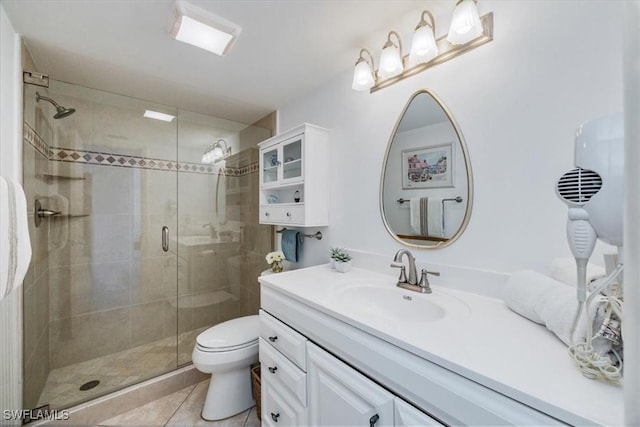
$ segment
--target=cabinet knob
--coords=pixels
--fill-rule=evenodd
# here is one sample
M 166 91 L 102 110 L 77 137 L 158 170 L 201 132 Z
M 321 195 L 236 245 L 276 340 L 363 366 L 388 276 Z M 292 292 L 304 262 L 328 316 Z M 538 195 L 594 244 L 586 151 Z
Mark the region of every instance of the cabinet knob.
M 278 368 L 276 367 L 278 366 L 273 366 L 275 367 L 268 367 L 269 372 L 272 372 L 270 373 L 275 374 Z
M 268 337 L 269 341 L 273 342 L 277 342 L 275 341 L 279 338 L 276 336 L 272 336 Z
M 370 427 L 374 427 L 376 423 L 379 419 L 380 418 L 378 414 L 374 414 L 369 420 Z
M 269 217 L 267 216 L 269 216 L 269 212 L 265 212 L 265 216 Z
M 278 419 L 280 415 L 279 413 L 275 413 L 271 412 L 271 417 L 274 422 L 278 422 Z
M 291 213 L 289 212 L 287 212 L 286 215 L 287 217 L 291 217 Z

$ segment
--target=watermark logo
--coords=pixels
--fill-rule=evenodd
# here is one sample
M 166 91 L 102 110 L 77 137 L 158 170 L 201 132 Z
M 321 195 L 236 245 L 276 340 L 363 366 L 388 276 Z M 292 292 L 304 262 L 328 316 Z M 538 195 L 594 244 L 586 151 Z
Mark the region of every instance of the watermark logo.
M 5 421 L 16 421 L 20 420 L 24 423 L 28 423 L 33 421 L 46 420 L 69 420 L 70 415 L 68 410 L 51 410 L 45 407 L 39 408 L 28 410 L 3 410 L 2 416 Z

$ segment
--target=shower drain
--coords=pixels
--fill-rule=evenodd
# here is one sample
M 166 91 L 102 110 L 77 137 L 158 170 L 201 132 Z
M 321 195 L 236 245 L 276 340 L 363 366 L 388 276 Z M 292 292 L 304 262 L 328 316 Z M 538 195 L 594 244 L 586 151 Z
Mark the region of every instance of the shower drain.
M 86 391 L 94 388 L 99 385 L 100 381 L 98 380 L 92 380 L 80 386 L 79 390 L 82 391 Z

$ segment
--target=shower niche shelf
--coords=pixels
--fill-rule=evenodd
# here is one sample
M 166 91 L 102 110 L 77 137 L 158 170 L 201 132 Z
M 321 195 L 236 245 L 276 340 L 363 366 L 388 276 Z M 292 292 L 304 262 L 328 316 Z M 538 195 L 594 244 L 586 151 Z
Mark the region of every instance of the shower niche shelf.
M 87 178 L 83 177 L 75 176 L 70 175 L 53 173 L 49 172 L 43 172 L 42 175 L 44 178 L 52 180 L 84 180 Z

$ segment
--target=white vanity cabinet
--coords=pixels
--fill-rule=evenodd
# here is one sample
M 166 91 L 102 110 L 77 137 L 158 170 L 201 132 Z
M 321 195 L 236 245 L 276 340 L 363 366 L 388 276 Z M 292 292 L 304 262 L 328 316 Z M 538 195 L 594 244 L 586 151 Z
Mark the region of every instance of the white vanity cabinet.
M 262 384 L 261 395 L 262 410 L 261 417 L 266 426 L 298 426 L 302 425 L 321 426 L 442 426 L 434 420 L 312 342 L 299 333 L 261 309 L 260 314 L 260 337 L 259 341 Z
M 282 133 L 258 144 L 260 152 L 259 160 L 260 196 L 259 223 L 264 224 L 290 225 L 303 227 L 328 225 L 328 185 L 329 163 L 329 130 L 306 123 Z

